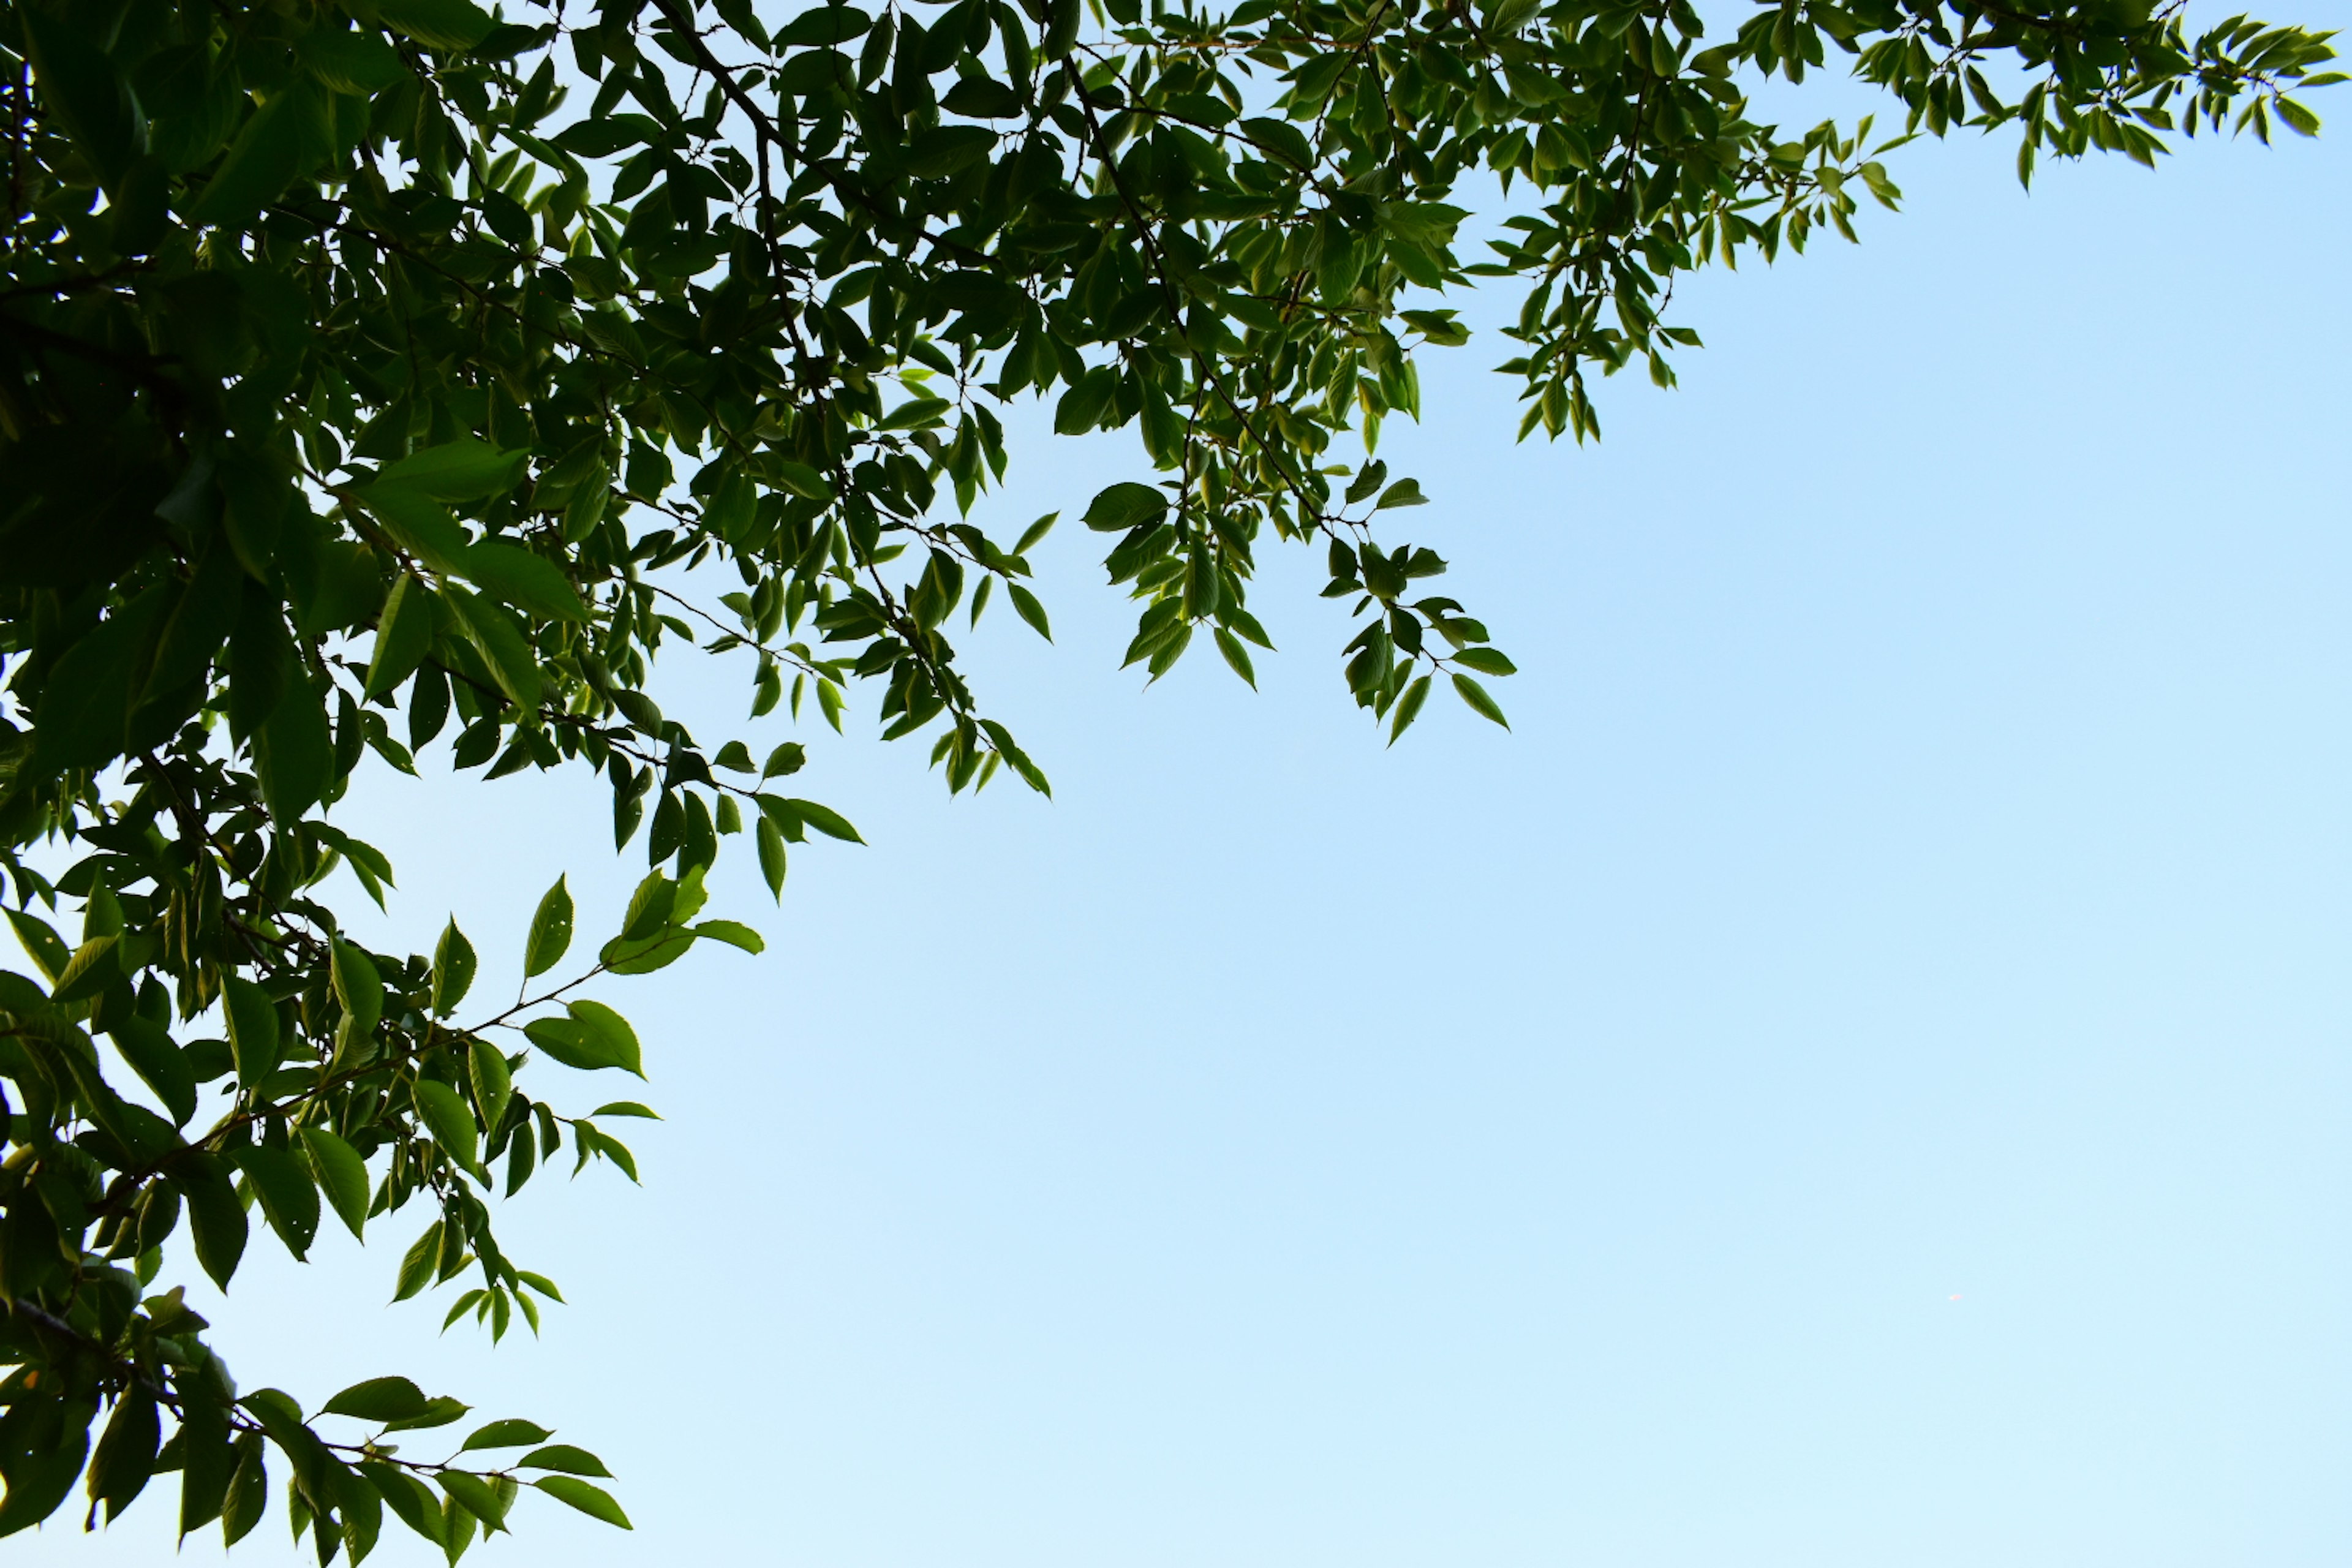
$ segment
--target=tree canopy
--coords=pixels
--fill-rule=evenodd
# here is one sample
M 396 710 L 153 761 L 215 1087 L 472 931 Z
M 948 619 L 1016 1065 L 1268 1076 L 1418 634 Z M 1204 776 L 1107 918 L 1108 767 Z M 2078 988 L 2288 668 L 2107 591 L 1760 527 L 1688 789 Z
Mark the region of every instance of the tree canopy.
M 1089 499 L 1081 518 L 1139 615 L 1127 658 L 1157 679 L 1203 637 L 1244 681 L 1269 640 L 1247 606 L 1256 551 L 1271 542 L 1318 550 L 1346 615 L 1345 689 L 1394 739 L 1441 684 L 1491 720 L 1510 663 L 1395 520 L 1424 496 L 1373 456 L 1384 419 L 1420 412 L 1416 353 L 1468 339 L 1446 297 L 1488 279 L 1522 291 L 1505 373 L 1524 384 L 1520 435 L 1597 437 L 1593 381 L 1638 363 L 1662 384 L 1696 334 L 1666 315 L 1680 274 L 1794 249 L 1898 194 L 1882 158 L 1915 134 L 2006 131 L 2026 180 L 2039 159 L 2105 150 L 2152 163 L 2175 135 L 2317 128 L 2294 90 L 2335 82 L 2327 35 L 2130 0 L 1770 0 L 1715 37 L 1688 0 L 957 0 L 886 6 L 682 0 L 478 5 L 471 0 L 0 0 L 8 203 L 0 299 L 0 851 L 6 917 L 39 974 L 0 973 L 0 1536 L 51 1517 L 81 1482 L 93 1523 L 176 1470 L 179 1529 L 244 1537 L 266 1511 L 275 1466 L 295 1533 L 362 1559 L 391 1514 L 456 1558 L 479 1535 L 509 1528 L 524 1485 L 625 1529 L 595 1456 L 520 1417 L 450 1431 L 471 1409 L 389 1372 L 326 1396 L 239 1386 L 183 1294 L 188 1260 L 225 1289 L 254 1240 L 304 1256 L 323 1221 L 397 1237 L 396 1299 L 443 1289 L 447 1321 L 536 1328 L 559 1288 L 501 1247 L 499 1210 L 552 1161 L 637 1170 L 615 1128 L 651 1110 L 594 1085 L 645 1076 L 638 1037 L 605 997 L 706 942 L 761 950 L 750 926 L 705 913 L 705 873 L 740 837 L 780 898 L 793 846 L 858 836 L 837 810 L 790 793 L 803 749 L 692 735 L 653 696 L 656 655 L 680 642 L 740 661 L 753 718 L 830 722 L 871 700 L 888 739 L 919 738 L 951 790 L 1047 777 L 961 677 L 950 634 L 998 596 L 1048 637 L 1030 564 L 1055 518 L 1008 538 L 970 521 L 1010 462 L 1002 409 L 1044 397 L 1057 432 L 1136 431 L 1136 476 Z M 470 1004 L 477 959 L 454 918 L 431 955 L 369 951 L 337 911 L 392 894 L 394 868 L 334 806 L 361 766 L 408 773 L 445 741 L 455 769 L 597 769 L 610 779 L 615 844 L 644 846 L 649 874 L 575 954 L 573 901 L 560 880 L 529 926 L 520 1005 Z M 1887 122 L 1781 131 L 1750 116 L 1766 78 L 1801 85 L 1833 60 L 1888 94 Z M 1470 203 L 1500 204 L 1501 240 L 1458 243 Z

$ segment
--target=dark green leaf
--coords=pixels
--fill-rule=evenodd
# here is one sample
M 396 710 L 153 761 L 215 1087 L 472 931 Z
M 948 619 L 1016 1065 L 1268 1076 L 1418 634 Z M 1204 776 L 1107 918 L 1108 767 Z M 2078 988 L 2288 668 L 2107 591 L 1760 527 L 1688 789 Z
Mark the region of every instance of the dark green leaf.
M 241 1084 L 249 1089 L 274 1072 L 280 1057 L 280 1025 L 276 1005 L 258 984 L 235 975 L 223 979 L 224 1013 Z
M 374 8 L 386 25 L 428 47 L 450 50 L 467 50 L 484 41 L 497 26 L 495 19 L 467 0 L 374 0 Z
M 460 1447 L 463 1451 L 541 1444 L 551 1435 L 549 1430 L 526 1420 L 509 1418 L 488 1423 L 470 1435 Z
M 610 1472 L 593 1454 L 569 1445 L 548 1445 L 524 1456 L 516 1462 L 518 1468 L 550 1469 L 578 1475 L 610 1479 Z
M 538 1478 L 531 1484 L 575 1509 L 604 1522 L 627 1530 L 633 1527 L 618 1503 L 601 1489 L 568 1475 L 552 1475 Z
M 447 1017 L 461 1002 L 471 984 L 478 965 L 474 950 L 452 919 L 446 925 L 436 950 L 432 980 L 433 1005 L 436 1014 Z
M 307 1167 L 289 1150 L 253 1144 L 236 1152 L 236 1163 L 252 1186 L 271 1226 L 292 1254 L 299 1259 L 304 1257 L 315 1237 L 320 1214 L 320 1195 Z
M 1097 494 L 1088 507 L 1083 520 L 1088 528 L 1098 531 L 1123 532 L 1164 515 L 1171 502 L 1165 491 L 1139 483 L 1123 482 L 1112 485 Z
M 425 1397 L 416 1384 L 403 1376 L 383 1376 L 353 1384 L 332 1396 L 322 1408 L 322 1414 L 349 1416 L 373 1423 L 391 1422 L 424 1414 L 429 1406 Z

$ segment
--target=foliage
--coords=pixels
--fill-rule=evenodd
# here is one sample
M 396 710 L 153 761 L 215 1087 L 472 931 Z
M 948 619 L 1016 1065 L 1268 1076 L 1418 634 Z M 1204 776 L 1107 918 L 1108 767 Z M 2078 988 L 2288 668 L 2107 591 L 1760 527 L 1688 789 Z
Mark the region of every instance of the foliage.
M 397 1297 L 457 1288 L 447 1319 L 532 1325 L 557 1289 L 500 1248 L 494 1209 L 562 1153 L 636 1173 L 611 1122 L 651 1112 L 625 1100 L 571 1116 L 569 1072 L 643 1073 L 637 1037 L 589 984 L 663 967 L 705 940 L 760 950 L 747 927 L 702 916 L 706 869 L 746 829 L 772 889 L 806 833 L 856 838 L 834 810 L 781 793 L 803 750 L 701 745 L 647 691 L 665 641 L 744 657 L 754 719 L 809 700 L 836 729 L 854 684 L 875 689 L 886 736 L 925 735 L 950 788 L 1045 776 L 959 676 L 948 617 L 1000 592 L 1040 635 L 1050 623 L 1025 580 L 1050 517 L 1008 542 L 967 520 L 1007 468 L 1002 407 L 1049 396 L 1059 432 L 1134 428 L 1156 478 L 1111 486 L 1083 514 L 1140 614 L 1128 660 L 1158 678 L 1203 633 L 1244 680 L 1267 637 L 1246 607 L 1255 549 L 1268 538 L 1318 545 L 1358 626 L 1343 654 L 1353 698 L 1399 735 L 1442 677 L 1481 715 L 1512 664 L 1458 603 L 1427 591 L 1444 562 L 1373 529 L 1423 496 L 1371 457 L 1384 418 L 1420 409 L 1414 352 L 1469 335 L 1440 296 L 1483 278 L 1518 279 L 1522 435 L 1598 434 L 1590 379 L 1639 362 L 1662 384 L 1692 332 L 1663 317 L 1681 272 L 1851 229 L 1860 193 L 1895 205 L 1882 155 L 1914 133 L 2011 127 L 2021 166 L 2098 147 L 2149 162 L 2175 132 L 2316 127 L 2289 89 L 2333 81 L 2326 37 L 2232 18 L 2200 31 L 2145 0 L 1777 0 L 1716 41 L 1686 0 L 1245 0 L 1223 12 L 1065 0 L 760 9 L 751 0 L 616 0 L 496 18 L 467 0 L 0 0 L 9 206 L 0 317 L 0 856 L 11 921 L 40 975 L 0 974 L 0 1535 L 49 1516 L 84 1475 L 92 1521 L 176 1468 L 183 1533 L 216 1521 L 233 1542 L 261 1517 L 274 1449 L 296 1532 L 363 1557 L 387 1509 L 449 1553 L 506 1523 L 522 1484 L 624 1527 L 596 1458 L 523 1420 L 492 1421 L 442 1463 L 401 1450 L 468 1409 L 379 1376 L 305 1411 L 274 1388 L 241 1394 L 164 1270 L 187 1257 L 226 1288 L 259 1219 L 299 1258 L 328 1212 L 352 1231 L 424 1217 L 396 1271 Z M 594 960 L 558 983 L 575 915 L 559 882 L 527 934 L 527 1002 L 466 1014 L 476 959 L 454 921 L 432 956 L 372 952 L 347 937 L 324 880 L 340 865 L 381 903 L 394 868 L 326 815 L 368 755 L 404 773 L 445 735 L 456 768 L 603 770 L 621 846 L 642 834 L 653 869 Z M 1893 96 L 1906 130 L 1874 145 L 1868 123 L 1786 134 L 1748 116 L 1761 77 L 1801 83 L 1835 50 Z M 1454 237 L 1489 174 L 1516 205 L 1484 260 L 1458 258 Z

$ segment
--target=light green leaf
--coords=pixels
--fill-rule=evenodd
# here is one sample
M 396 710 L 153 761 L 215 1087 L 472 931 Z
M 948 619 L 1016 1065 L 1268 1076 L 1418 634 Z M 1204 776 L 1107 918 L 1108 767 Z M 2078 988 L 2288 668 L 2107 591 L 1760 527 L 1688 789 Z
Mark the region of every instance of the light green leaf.
M 532 978 L 546 972 L 561 960 L 570 944 L 573 931 L 574 908 L 564 878 L 561 877 L 543 897 L 531 920 L 526 949 L 525 975 Z
M 490 1042 L 478 1038 L 471 1045 L 468 1057 L 469 1074 L 481 1115 L 494 1127 L 505 1110 L 513 1093 L 510 1073 L 505 1056 Z
M 473 1173 L 478 1173 L 478 1148 L 480 1131 L 460 1094 L 448 1086 L 433 1079 L 420 1079 L 412 1087 L 416 1108 L 434 1137 L 459 1165 Z
M 764 952 L 764 941 L 757 931 L 739 922 L 726 920 L 712 920 L 700 922 L 692 928 L 696 935 L 732 945 L 749 953 L 757 954 Z
M 1454 686 L 1464 702 L 1475 711 L 1507 730 L 1509 726 L 1502 710 L 1482 685 L 1470 676 L 1456 673 L 1452 679 Z
M 61 1005 L 82 1002 L 101 993 L 122 975 L 116 952 L 117 938 L 110 934 L 87 942 L 75 951 L 58 975 L 51 1001 Z
M 623 1016 L 605 1005 L 587 998 L 571 1002 L 566 1005 L 572 1020 L 590 1031 L 604 1042 L 611 1062 L 643 1079 L 641 1047 L 634 1030 Z

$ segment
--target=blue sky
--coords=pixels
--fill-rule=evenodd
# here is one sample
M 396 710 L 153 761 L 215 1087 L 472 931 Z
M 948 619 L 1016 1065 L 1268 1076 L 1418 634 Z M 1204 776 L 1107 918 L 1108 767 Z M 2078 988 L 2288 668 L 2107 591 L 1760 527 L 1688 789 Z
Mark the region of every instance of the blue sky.
M 1269 557 L 1255 607 L 1280 644 L 1252 694 L 1204 654 L 1151 689 L 1115 668 L 1129 626 L 1075 524 L 1042 550 L 1054 648 L 997 608 L 969 644 L 975 676 L 1057 787 L 950 802 L 914 750 L 813 730 L 807 790 L 855 816 L 872 845 L 799 852 L 781 910 L 739 865 L 713 902 L 769 933 L 764 959 L 720 951 L 606 993 L 648 1039 L 644 1190 L 606 1173 L 534 1185 L 509 1210 L 519 1258 L 558 1278 L 573 1304 L 493 1353 L 428 1302 L 384 1308 L 405 1223 L 364 1254 L 340 1235 L 308 1269 L 255 1256 L 218 1334 L 240 1378 L 305 1398 L 392 1370 L 604 1452 L 639 1530 L 623 1537 L 541 1501 L 485 1559 L 530 1566 L 740 1560 L 818 1568 L 1284 1568 L 2339 1564 L 2352 1555 L 2347 1336 L 2352 887 L 2352 563 L 2342 456 L 2352 396 L 2351 156 L 2343 140 L 2197 145 L 2154 175 L 2117 161 L 2049 169 L 2021 194 L 2004 142 L 1914 146 L 1893 161 L 1907 206 L 1809 255 L 1687 286 L 1682 389 L 1611 383 L 1601 447 L 1521 445 L 1494 333 L 1424 364 L 1426 424 L 1391 426 L 1381 454 L 1434 499 L 1403 521 L 1524 671 L 1499 686 L 1512 733 L 1439 702 L 1392 752 L 1344 699 L 1336 651 L 1349 631 L 1304 555 Z M 503 985 L 531 904 L 562 869 L 600 938 L 642 865 L 610 856 L 604 801 L 575 780 L 406 784 L 377 776 L 337 815 L 394 854 L 403 889 L 379 938 L 422 944 L 454 909 Z M 1123 444 L 1029 438 L 989 517 L 1011 528 L 1139 469 Z M 100 1539 L 63 1517 L 9 1552 L 33 1564 L 159 1562 L 172 1510 L 159 1494 Z M 743 711 L 740 670 L 694 658 L 662 672 L 661 699 L 713 732 Z M 278 1516 L 239 1554 L 292 1563 Z M 378 1561 L 426 1562 L 423 1544 L 388 1538 Z

